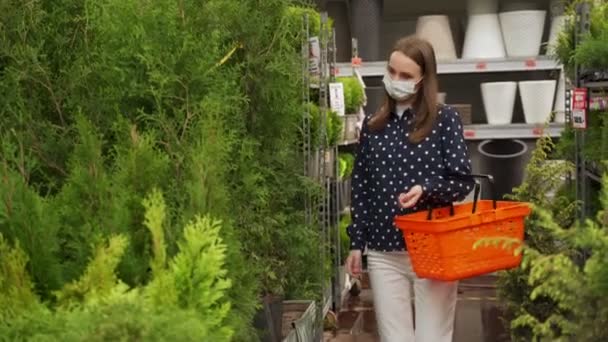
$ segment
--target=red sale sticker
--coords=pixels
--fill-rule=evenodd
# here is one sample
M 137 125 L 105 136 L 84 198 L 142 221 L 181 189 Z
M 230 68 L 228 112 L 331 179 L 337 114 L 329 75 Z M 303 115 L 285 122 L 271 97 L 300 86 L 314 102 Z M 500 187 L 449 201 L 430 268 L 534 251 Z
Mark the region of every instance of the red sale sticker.
M 587 109 L 587 89 L 585 88 L 576 88 L 573 91 L 573 93 L 572 100 L 573 98 L 572 107 L 574 109 L 584 110 Z
M 476 64 L 475 68 L 478 70 L 486 70 L 487 68 L 487 63 L 485 62 L 480 62 Z
M 537 61 L 534 59 L 529 59 L 525 61 L 525 66 L 528 68 L 536 68 L 537 64 Z

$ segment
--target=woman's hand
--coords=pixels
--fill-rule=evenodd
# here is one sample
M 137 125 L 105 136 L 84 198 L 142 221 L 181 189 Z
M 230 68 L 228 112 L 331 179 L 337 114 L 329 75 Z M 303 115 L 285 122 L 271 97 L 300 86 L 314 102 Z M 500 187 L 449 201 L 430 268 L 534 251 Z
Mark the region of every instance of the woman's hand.
M 407 209 L 407 208 L 411 208 L 415 206 L 422 195 L 423 194 L 423 190 L 421 186 L 417 185 L 413 187 L 406 193 L 403 193 L 399 195 L 399 199 L 398 199 L 400 207 Z
M 348 274 L 355 278 L 360 276 L 362 272 L 362 254 L 361 250 L 351 250 L 349 255 L 346 260 L 345 264 L 345 268 Z

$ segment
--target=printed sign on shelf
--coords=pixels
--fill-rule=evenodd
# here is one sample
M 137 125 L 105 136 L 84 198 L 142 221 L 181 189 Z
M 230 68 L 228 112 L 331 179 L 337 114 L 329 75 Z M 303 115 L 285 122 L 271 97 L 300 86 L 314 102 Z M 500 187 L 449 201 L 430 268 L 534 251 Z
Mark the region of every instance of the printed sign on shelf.
M 330 105 L 331 109 L 339 115 L 344 117 L 345 113 L 345 108 L 344 93 L 343 84 L 339 82 L 329 83 Z
M 573 128 L 583 129 L 587 128 L 587 88 L 574 88 L 572 96 L 572 124 Z

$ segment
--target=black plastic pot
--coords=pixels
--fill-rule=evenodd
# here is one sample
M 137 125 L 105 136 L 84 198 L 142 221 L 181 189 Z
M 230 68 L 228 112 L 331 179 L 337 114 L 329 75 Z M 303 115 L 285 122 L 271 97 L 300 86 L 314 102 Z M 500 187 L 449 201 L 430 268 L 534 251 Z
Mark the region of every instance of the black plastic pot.
M 520 140 L 487 140 L 480 143 L 478 147 L 478 151 L 481 155 L 480 168 L 479 173 L 493 175 L 495 182 L 495 193 L 498 199 L 502 199 L 504 195 L 512 193 L 513 188 L 518 186 L 522 183 L 524 176 L 525 166 L 527 158 L 528 147 L 526 143 Z M 491 194 L 487 188 L 482 186 L 482 198 L 486 199 L 490 198 Z

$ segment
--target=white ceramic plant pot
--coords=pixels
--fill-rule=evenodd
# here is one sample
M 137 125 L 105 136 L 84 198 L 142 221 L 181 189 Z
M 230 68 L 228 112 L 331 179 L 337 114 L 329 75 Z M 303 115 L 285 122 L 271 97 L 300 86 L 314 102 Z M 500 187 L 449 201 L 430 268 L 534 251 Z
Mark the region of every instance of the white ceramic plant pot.
M 513 112 L 516 96 L 517 86 L 517 82 L 490 82 L 481 84 L 481 89 L 486 116 L 488 124 L 499 125 L 509 124 L 512 122 Z
M 506 55 L 498 15 L 496 14 L 480 14 L 469 16 L 468 23 L 465 35 L 465 39 L 462 59 L 495 58 L 504 58 Z
M 533 1 L 528 0 L 516 1 L 511 0 L 507 1 L 502 1 L 500 5 L 500 11 L 503 12 L 517 11 L 538 10 L 539 8 L 539 4 Z
M 554 108 L 555 116 L 554 121 L 557 123 L 565 123 L 565 79 L 562 71 L 560 75 L 557 86 L 557 90 L 555 98 Z
M 519 89 L 523 107 L 525 119 L 527 123 L 536 124 L 542 124 L 546 122 L 550 116 L 552 110 L 556 84 L 556 80 L 542 80 L 538 81 L 519 81 Z
M 490 14 L 496 14 L 498 11 L 498 0 L 467 0 L 467 15 Z
M 453 37 L 451 30 L 448 16 L 442 15 L 431 15 L 427 16 L 422 16 L 417 19 L 416 35 L 430 42 L 435 50 L 436 60 L 453 60 L 457 58 Z
M 565 12 L 566 4 L 569 0 L 551 0 L 550 3 L 550 13 L 551 17 L 563 16 Z
M 560 33 L 563 29 L 565 25 L 566 20 L 566 16 L 557 16 L 552 19 L 550 30 L 549 38 L 547 44 L 547 54 L 550 55 L 554 54 L 554 50 L 557 44 L 558 38 Z
M 546 14 L 546 11 L 536 10 L 530 10 L 528 11 L 520 11 L 504 12 L 499 14 L 501 26 L 505 44 L 507 55 L 511 57 L 530 57 L 539 55 Z

